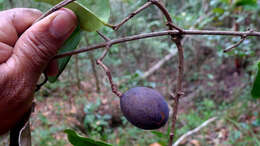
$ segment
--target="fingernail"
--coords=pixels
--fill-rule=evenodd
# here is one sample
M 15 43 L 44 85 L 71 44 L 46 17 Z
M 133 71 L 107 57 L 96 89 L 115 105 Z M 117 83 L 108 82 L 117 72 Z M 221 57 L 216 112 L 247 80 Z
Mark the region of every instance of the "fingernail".
M 50 32 L 55 38 L 60 39 L 66 38 L 76 26 L 76 18 L 72 11 L 66 9 L 62 9 L 57 12 L 58 13 L 56 17 L 55 17 L 51 23 L 50 28 Z

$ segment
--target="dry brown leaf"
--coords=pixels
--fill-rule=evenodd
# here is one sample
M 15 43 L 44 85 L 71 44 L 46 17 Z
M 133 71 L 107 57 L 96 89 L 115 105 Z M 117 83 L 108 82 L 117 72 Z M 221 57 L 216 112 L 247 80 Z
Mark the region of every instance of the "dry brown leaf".
M 151 144 L 148 146 L 161 146 L 161 144 L 160 144 L 156 142 L 156 143 Z
M 118 144 L 120 143 L 120 139 L 118 137 L 116 140 L 117 145 Z
M 198 140 L 194 139 L 195 140 L 192 140 L 189 142 L 195 146 L 200 146 L 200 142 Z

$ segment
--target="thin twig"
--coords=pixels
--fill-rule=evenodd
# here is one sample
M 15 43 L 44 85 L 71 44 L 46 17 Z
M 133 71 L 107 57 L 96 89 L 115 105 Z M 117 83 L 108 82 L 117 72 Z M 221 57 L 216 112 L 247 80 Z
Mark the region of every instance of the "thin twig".
M 96 31 L 100 37 L 101 36 L 105 41 L 110 41 L 110 39 L 106 36 L 100 32 L 98 31 Z
M 145 9 L 149 7 L 150 5 L 151 7 L 152 2 L 147 2 L 135 11 L 133 12 L 120 22 L 119 24 L 112 26 L 113 30 L 117 31 L 120 27 L 133 17 L 141 12 Z
M 102 67 L 106 73 L 107 77 L 108 77 L 111 88 L 113 93 L 119 97 L 119 99 L 122 95 L 122 93 L 118 90 L 117 86 L 113 83 L 113 80 L 110 69 L 102 62 L 105 57 L 107 54 L 111 46 L 109 43 L 106 46 L 106 48 L 99 59 L 96 60 L 96 63 Z M 107 42 L 111 41 L 110 40 L 110 39 L 98 31 L 96 32 Z
M 64 0 L 62 1 L 56 5 L 51 8 L 51 9 L 46 12 L 40 17 L 35 21 L 35 23 L 46 17 L 52 13 L 69 4 L 72 2 L 76 1 L 74 0 Z
M 109 51 L 109 50 L 111 46 L 111 44 L 109 43 L 104 47 L 106 48 L 98 60 L 103 61 L 103 60 Z M 100 32 L 98 31 L 96 32 L 107 42 L 111 41 L 111 39 L 110 39 Z
M 160 3 L 159 0 L 148 0 L 158 7 L 166 18 L 167 20 L 167 24 L 166 24 L 169 28 L 169 30 L 171 30 L 175 29 L 181 32 L 183 32 L 183 29 L 174 24 L 170 15 L 168 11 L 165 6 Z
M 148 38 L 163 36 L 174 34 L 173 35 L 183 34 L 181 35 L 215 35 L 234 36 L 241 36 L 245 35 L 250 36 L 255 36 L 260 37 L 260 32 L 246 32 L 228 31 L 218 31 L 200 30 L 183 30 L 183 32 L 181 32 L 174 30 L 169 30 L 167 31 L 155 32 L 151 33 L 147 33 L 135 35 L 117 39 L 112 40 L 108 42 L 102 43 L 87 47 L 72 51 L 60 54 L 55 56 L 53 59 L 63 58 L 64 57 L 73 55 L 85 52 L 92 51 L 96 49 L 103 48 L 107 46 L 109 44 L 113 45 L 131 41 L 143 39 Z
M 227 52 L 228 52 L 237 47 L 241 44 L 248 38 L 248 34 L 243 34 L 245 35 L 241 35 L 241 40 L 235 44 L 231 46 L 226 49 L 224 49 L 225 54 Z M 255 31 L 253 30 L 249 28 L 248 27 L 248 31 L 246 32 L 251 33 Z
M 214 118 L 211 118 L 203 123 L 198 127 L 190 131 L 189 131 L 180 137 L 172 146 L 177 146 L 186 138 L 192 135 L 193 134 L 197 133 L 199 131 L 203 128 L 207 126 L 209 124 L 213 122 L 218 118 L 216 117 L 212 117 Z
M 184 56 L 183 47 L 181 43 L 181 37 L 177 37 L 174 41 L 178 49 L 178 74 L 177 85 L 176 92 L 174 98 L 174 102 L 173 111 L 172 120 L 171 131 L 169 141 L 169 146 L 171 146 L 173 142 L 175 134 L 175 130 L 177 118 L 178 109 L 179 101 L 180 97 L 184 94 L 182 90 L 182 85 L 184 70 Z
M 240 40 L 240 41 L 233 45 L 225 49 L 224 50 L 225 53 L 228 52 L 237 47 L 244 42 L 247 38 L 247 36 L 242 36 Z
M 120 98 L 122 95 L 122 93 L 118 91 L 117 87 L 113 82 L 110 69 L 105 65 L 103 63 L 101 60 L 97 60 L 97 64 L 100 65 L 101 65 L 101 66 L 105 71 L 110 83 L 112 90 L 112 92 Z
M 103 52 L 99 59 L 99 60 L 103 61 L 103 60 L 108 53 L 110 48 L 110 47 L 107 46 L 105 50 Z

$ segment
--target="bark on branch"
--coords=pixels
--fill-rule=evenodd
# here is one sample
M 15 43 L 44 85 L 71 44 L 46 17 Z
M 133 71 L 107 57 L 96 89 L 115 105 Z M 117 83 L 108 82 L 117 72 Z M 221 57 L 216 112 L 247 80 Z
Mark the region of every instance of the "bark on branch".
M 183 32 L 180 32 L 176 30 L 170 30 L 166 31 L 156 32 L 140 34 L 131 36 L 129 36 L 122 38 L 115 39 L 110 41 L 98 44 L 92 46 L 86 47 L 73 51 L 60 54 L 55 56 L 54 59 L 62 58 L 68 56 L 77 54 L 81 53 L 95 50 L 101 48 L 105 48 L 108 44 L 113 45 L 131 41 L 143 39 L 147 38 L 151 38 L 155 37 L 171 35 L 215 35 L 232 36 L 236 36 L 240 37 L 245 35 L 249 36 L 253 36 L 260 37 L 260 32 L 246 32 L 228 31 L 218 31 L 200 30 L 183 30 Z

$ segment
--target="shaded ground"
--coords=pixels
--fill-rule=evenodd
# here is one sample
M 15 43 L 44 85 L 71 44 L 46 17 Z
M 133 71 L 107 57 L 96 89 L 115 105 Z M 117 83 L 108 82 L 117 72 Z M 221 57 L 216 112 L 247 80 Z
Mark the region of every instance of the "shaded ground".
M 193 116 L 195 123 L 187 127 L 190 121 L 189 116 L 196 115 L 191 112 L 198 112 L 198 116 L 201 116 L 201 120 L 207 120 L 208 116 L 220 116 L 221 118 L 205 128 L 198 133 L 182 142 L 185 145 L 233 145 L 237 143 L 243 144 L 256 145 L 255 141 L 259 140 L 259 134 L 260 130 L 259 126 L 252 126 L 259 116 L 259 101 L 251 101 L 247 90 L 250 90 L 249 85 L 249 78 L 243 68 L 236 68 L 232 58 L 223 61 L 223 63 L 218 65 L 214 59 L 204 58 L 203 65 L 199 66 L 197 72 L 187 72 L 184 84 L 185 96 L 181 99 L 179 111 L 179 117 L 178 128 L 186 128 L 186 132 L 196 127 L 204 121 L 198 122 Z M 120 140 L 122 133 L 118 132 L 122 129 L 126 128 L 121 119 L 121 113 L 119 107 L 119 100 L 113 96 L 109 88 L 102 86 L 100 94 L 94 92 L 95 83 L 93 77 L 89 76 L 90 80 L 81 82 L 81 87 L 80 91 L 76 86 L 71 86 L 63 88 L 58 88 L 50 93 L 56 97 L 40 98 L 42 99 L 37 101 L 36 111 L 32 118 L 32 127 L 34 131 L 39 127 L 44 127 L 46 128 L 64 125 L 64 128 L 57 130 L 51 135 L 57 140 L 66 141 L 66 137 L 62 131 L 66 127 L 70 127 L 76 129 L 83 135 L 89 135 L 84 124 L 84 119 L 86 115 L 84 112 L 84 104 L 95 104 L 96 99 L 100 97 L 100 104 L 94 114 L 104 115 L 107 114 L 112 117 L 107 121 L 112 131 L 116 138 L 116 141 L 109 139 L 109 143 L 120 144 Z M 167 67 L 171 65 L 165 65 L 161 71 L 148 79 L 149 82 L 153 82 L 160 83 L 157 89 L 171 102 L 167 91 L 172 88 L 171 84 L 176 82 L 167 79 L 166 77 L 170 74 L 176 77 L 174 69 Z M 208 99 L 209 103 L 213 102 L 213 106 L 207 109 L 200 109 L 205 99 Z M 140 139 L 133 139 L 133 144 L 138 145 Z M 205 110 L 212 112 L 205 117 Z M 241 96 L 245 96 L 246 99 L 241 99 Z M 165 127 L 160 130 L 164 131 Z M 243 127 L 243 123 L 247 128 Z M 126 130 L 123 134 L 127 134 Z M 180 132 L 180 135 L 185 132 Z M 163 78 L 165 80 L 159 80 Z
M 207 56 L 201 57 L 199 61 L 193 60 L 187 60 L 185 71 L 186 70 L 184 85 L 185 94 L 181 100 L 180 103 L 177 127 L 177 135 L 178 137 L 195 128 L 211 117 L 218 116 L 219 119 L 185 140 L 180 144 L 185 145 L 193 145 L 197 146 L 204 145 L 222 145 L 226 146 L 237 145 L 249 145 L 255 146 L 259 144 L 260 138 L 260 120 L 259 122 L 260 113 L 259 100 L 252 100 L 249 94 L 251 77 L 247 75 L 251 72 L 248 66 L 237 68 L 233 58 L 225 59 L 218 63 L 211 55 L 207 54 Z M 36 109 L 31 118 L 32 128 L 33 144 L 42 146 L 51 145 L 69 145 L 66 136 L 63 131 L 67 128 L 75 129 L 82 135 L 88 136 L 97 139 L 107 140 L 109 143 L 126 146 L 131 145 L 137 146 L 141 145 L 161 146 L 157 143 L 168 139 L 151 134 L 151 132 L 137 129 L 125 121 L 122 117 L 119 106 L 119 100 L 111 92 L 109 87 L 102 85 L 100 94 L 95 92 L 95 81 L 93 75 L 87 75 L 86 79 L 81 81 L 81 89 L 77 88 L 76 83 L 68 83 L 64 81 L 53 85 L 46 85 L 36 96 Z M 163 93 L 169 104 L 173 103 L 168 93 L 176 82 L 172 79 L 176 78 L 176 66 L 173 65 L 174 60 L 166 64 L 152 76 L 147 79 L 148 83 L 156 82 L 156 89 Z M 166 131 L 166 126 L 158 131 Z M 110 115 L 106 120 L 105 115 Z

